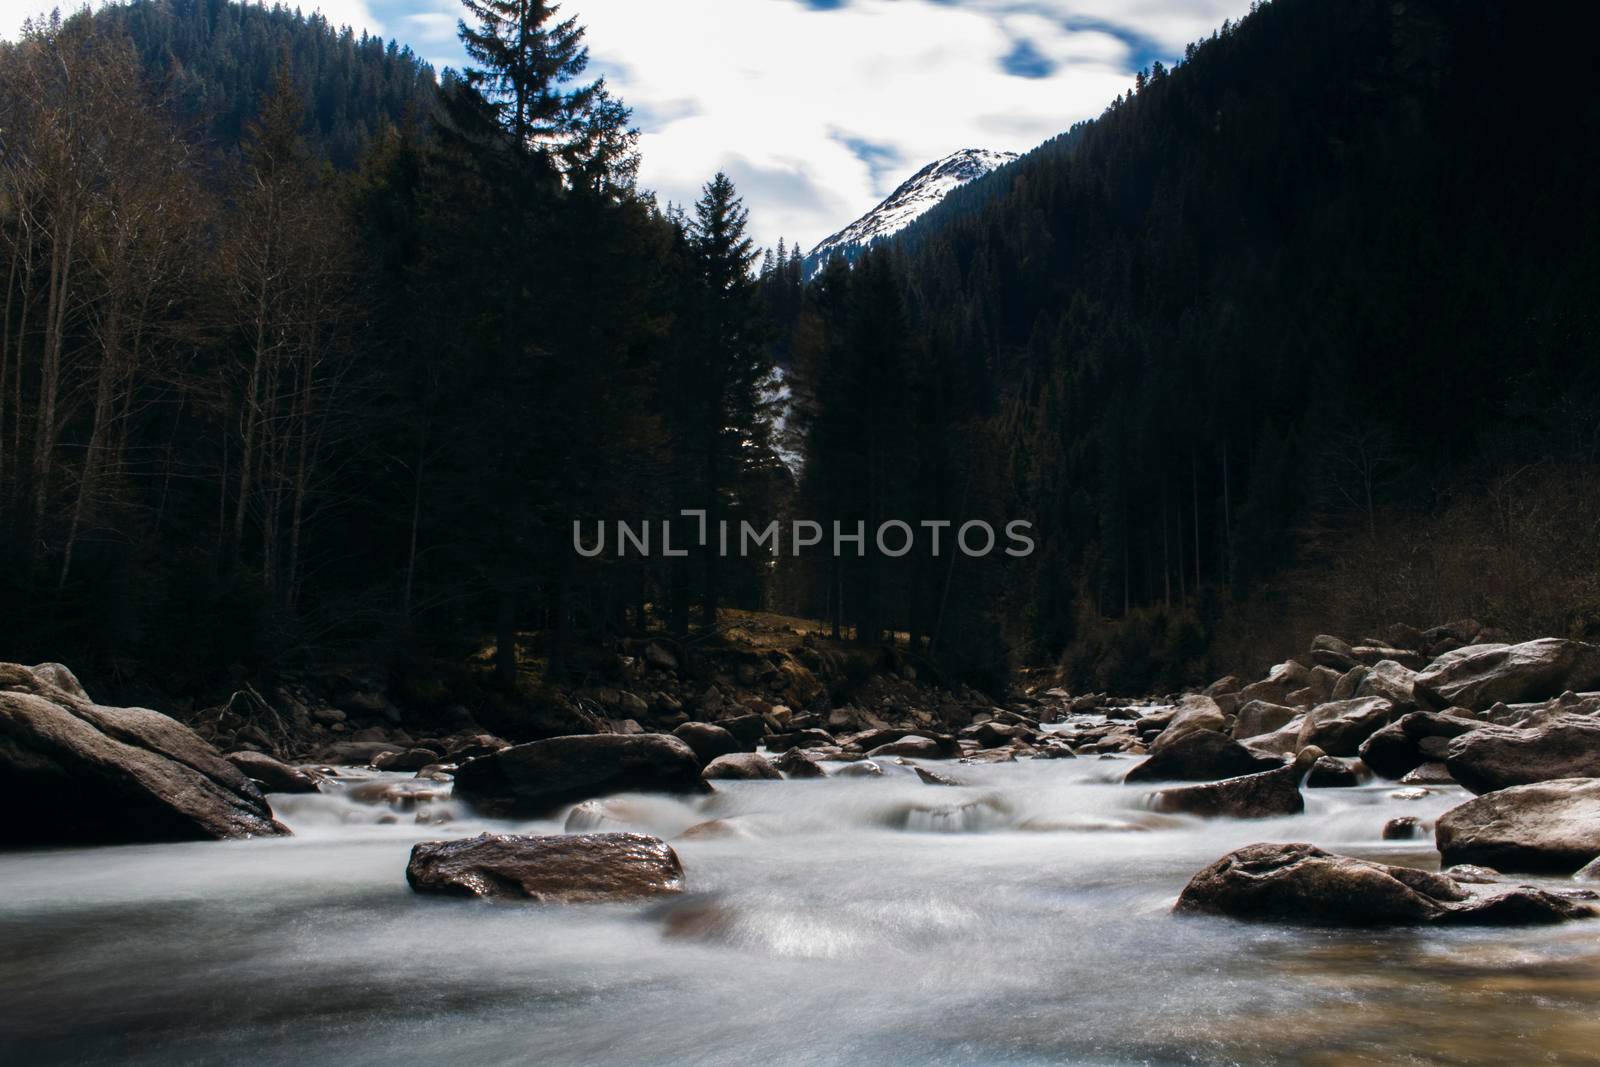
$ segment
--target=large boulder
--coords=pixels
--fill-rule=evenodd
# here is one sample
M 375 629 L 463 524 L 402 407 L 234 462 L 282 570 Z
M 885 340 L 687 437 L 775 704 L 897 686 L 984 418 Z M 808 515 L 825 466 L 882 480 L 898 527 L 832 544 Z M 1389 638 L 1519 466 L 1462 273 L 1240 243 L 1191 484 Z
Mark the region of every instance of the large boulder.
M 1355 687 L 1353 697 L 1374 697 L 1383 699 L 1402 711 L 1416 708 L 1415 686 L 1416 672 L 1392 660 L 1382 660 L 1369 668 Z
M 706 781 L 725 780 L 782 780 L 782 775 L 765 757 L 757 753 L 738 752 L 717 757 L 706 766 L 702 776 Z
M 1477 729 L 1484 725 L 1476 720 L 1435 712 L 1412 712 L 1379 729 L 1360 745 L 1359 754 L 1363 761 L 1378 774 L 1396 780 L 1429 760 L 1418 747 L 1427 738 L 1451 739 Z
M 1233 737 L 1240 740 L 1257 737 L 1280 729 L 1299 715 L 1300 711 L 1296 708 L 1260 700 L 1254 700 L 1238 708 L 1232 730 Z
M 406 871 L 407 880 L 416 892 L 497 900 L 527 900 L 543 903 L 569 903 L 630 900 L 682 893 L 684 882 L 683 870 L 675 851 L 659 838 L 635 833 L 603 833 L 539 836 L 484 834 L 468 839 L 419 843 L 413 847 Z
M 720 756 L 743 751 L 745 747 L 731 732 L 719 725 L 692 721 L 682 724 L 673 730 L 673 735 L 688 745 L 703 764 L 708 764 Z
M 95 705 L 66 668 L 47 663 L 37 673 L 24 665 L 0 663 L 0 775 L 26 799 L 27 816 L 6 820 L 0 828 L 0 845 L 51 845 L 227 839 L 288 834 L 250 778 L 185 725 L 149 709 Z
M 1304 799 L 1300 791 L 1301 782 L 1324 752 L 1312 746 L 1301 751 L 1292 762 L 1275 769 L 1211 783 L 1165 789 L 1154 795 L 1152 806 L 1159 812 L 1246 819 L 1298 814 L 1304 810 Z
M 953 736 L 947 745 L 934 738 L 913 734 L 908 734 L 898 739 L 872 748 L 866 755 L 873 758 L 887 758 L 898 757 L 937 760 L 947 758 L 958 753 Z
M 1259 756 L 1277 756 L 1281 758 L 1292 758 L 1299 749 L 1299 735 L 1305 720 L 1305 715 L 1296 715 L 1293 719 L 1272 732 L 1244 739 L 1242 742 L 1247 749 Z
M 1532 887 L 1490 887 L 1476 893 L 1444 875 L 1331 854 L 1307 843 L 1248 845 L 1229 854 L 1195 875 L 1180 894 L 1175 909 L 1179 913 L 1220 915 L 1255 921 L 1276 921 L 1318 926 L 1371 926 L 1439 924 L 1519 925 L 1556 922 L 1594 915 L 1592 907 Z
M 1261 700 L 1278 704 L 1292 704 L 1288 694 L 1304 689 L 1310 679 L 1310 672 L 1304 665 L 1295 660 L 1290 660 L 1275 666 L 1270 670 L 1267 678 L 1245 687 L 1237 695 L 1237 704 L 1241 707 L 1253 700 Z
M 1333 702 L 1319 705 L 1306 715 L 1298 739 L 1299 747 L 1316 746 L 1329 755 L 1345 757 L 1356 756 L 1362 743 L 1379 729 L 1394 719 L 1397 713 L 1393 704 L 1384 699 L 1372 697 Z
M 1487 725 L 1454 738 L 1446 749 L 1444 761 L 1455 779 L 1472 792 L 1481 794 L 1513 786 L 1564 778 L 1600 777 L 1600 720 L 1584 715 L 1557 714 L 1532 725 L 1521 727 Z
M 1600 778 L 1574 778 L 1513 787 L 1486 794 L 1448 811 L 1436 822 L 1436 841 L 1445 865 L 1474 864 L 1506 871 L 1571 873 L 1600 857 Z
M 1569 690 L 1579 692 L 1600 686 L 1600 647 L 1571 640 L 1547 638 L 1514 645 L 1494 644 L 1472 645 L 1444 654 L 1416 675 L 1415 687 L 1417 698 L 1438 708 L 1457 704 L 1480 712 L 1499 702 L 1510 704 L 1551 699 Z
M 1256 755 L 1228 736 L 1207 730 L 1192 730 L 1172 737 L 1170 729 L 1159 737 L 1152 747 L 1148 758 L 1130 770 L 1123 780 L 1130 782 L 1178 781 L 1205 782 L 1247 775 L 1281 766 L 1282 760 Z
M 485 814 L 502 817 L 537 817 L 565 804 L 628 791 L 696 793 L 706 791 L 698 758 L 686 743 L 672 735 L 654 734 L 628 735 L 604 734 L 553 738 L 516 746 L 466 762 L 456 772 L 455 795 Z
M 225 758 L 267 792 L 304 794 L 318 792 L 322 775 L 289 765 L 265 754 L 251 751 L 240 751 L 227 754 Z

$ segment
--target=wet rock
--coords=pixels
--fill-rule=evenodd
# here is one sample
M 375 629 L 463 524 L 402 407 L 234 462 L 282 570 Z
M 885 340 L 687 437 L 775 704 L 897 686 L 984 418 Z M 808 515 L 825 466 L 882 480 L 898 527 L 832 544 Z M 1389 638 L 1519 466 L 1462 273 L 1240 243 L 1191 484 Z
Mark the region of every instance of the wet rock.
M 1234 740 L 1220 733 L 1197 729 L 1173 735 L 1170 727 L 1157 738 L 1147 759 L 1130 770 L 1124 780 L 1129 783 L 1159 781 L 1213 781 L 1247 775 L 1281 766 L 1282 760 L 1254 754 Z
M 848 764 L 834 773 L 834 777 L 848 778 L 853 777 L 880 777 L 884 774 L 882 768 L 877 762 L 870 760 L 864 760 Z
M 671 732 L 690 747 L 702 764 L 708 764 L 720 756 L 744 751 L 744 747 L 734 735 L 721 725 L 690 721 L 679 726 Z
M 1413 816 L 1404 816 L 1389 820 L 1382 829 L 1381 836 L 1382 840 L 1408 840 L 1420 838 L 1423 834 L 1423 826 L 1421 820 Z
M 835 745 L 836 741 L 832 734 L 818 728 L 807 728 L 783 734 L 774 735 L 768 739 L 768 748 L 779 753 L 792 748 L 813 748 Z
M 386 806 L 396 811 L 407 812 L 415 810 L 419 804 L 436 802 L 449 798 L 450 791 L 423 780 L 412 779 L 400 781 L 369 780 L 351 785 L 344 791 L 344 795 L 354 802 L 379 806 Z
M 754 837 L 750 831 L 733 820 L 725 819 L 713 819 L 690 826 L 677 836 L 676 840 L 723 840 Z
M 165 715 L 143 708 L 117 708 L 93 704 L 67 668 L 45 663 L 38 674 L 23 665 L 0 663 L 0 774 L 26 798 L 27 815 L 0 823 L 0 845 L 48 845 L 203 840 L 287 834 L 250 778 L 189 728 Z
M 792 749 L 770 762 L 786 777 L 792 779 L 815 779 L 827 777 L 827 771 L 803 749 Z
M 501 817 L 537 817 L 567 803 L 629 791 L 699 793 L 708 790 L 701 778 L 701 766 L 693 750 L 679 738 L 660 734 L 629 736 L 611 734 L 552 738 L 513 747 L 464 763 L 456 774 L 456 796 L 483 813 Z
M 925 784 L 943 786 L 959 786 L 959 783 L 943 775 L 929 769 L 921 767 L 914 767 L 915 772 L 920 780 Z
M 378 756 L 385 753 L 398 754 L 405 751 L 401 746 L 381 741 L 348 741 L 331 743 L 316 751 L 314 758 L 316 762 L 338 765 L 353 766 L 368 766 Z
M 1578 870 L 1574 875 L 1575 880 L 1594 882 L 1600 880 L 1600 857 L 1598 857 Z
M 1525 925 L 1557 922 L 1594 915 L 1593 908 L 1537 889 L 1518 887 L 1473 893 L 1454 880 L 1438 874 L 1330 854 L 1308 843 L 1250 845 L 1231 853 L 1195 875 L 1182 892 L 1175 908 L 1178 913 L 1220 915 L 1252 921 L 1275 921 L 1318 926 L 1378 926 L 1432 924 L 1465 925 Z
M 375 769 L 397 771 L 418 771 L 425 767 L 437 763 L 442 757 L 442 753 L 428 748 L 413 748 L 398 752 L 389 752 L 381 753 L 372 759 L 372 765 Z
M 1412 712 L 1374 732 L 1359 748 L 1360 758 L 1377 773 L 1386 778 L 1397 779 L 1428 760 L 1419 747 L 1424 740 L 1431 738 L 1451 739 L 1483 726 L 1479 721 L 1436 712 Z
M 1571 640 L 1548 638 L 1515 645 L 1487 644 L 1464 647 L 1439 657 L 1416 676 L 1417 698 L 1440 708 L 1452 704 L 1483 711 L 1498 702 L 1510 704 L 1551 699 L 1568 690 L 1579 692 L 1600 687 L 1600 647 Z
M 1403 785 L 1452 785 L 1457 784 L 1444 762 L 1425 762 L 1402 776 L 1398 781 Z
M 270 756 L 261 753 L 240 751 L 227 754 L 225 758 L 259 785 L 263 792 L 292 793 L 301 794 L 318 792 L 318 786 L 321 776 L 286 764 Z
M 1358 761 L 1329 756 L 1325 756 L 1313 765 L 1305 783 L 1307 788 L 1348 788 L 1360 786 L 1370 777 L 1370 773 Z
M 1482 795 L 1445 813 L 1436 823 L 1436 842 L 1445 864 L 1482 864 L 1504 871 L 1572 873 L 1600 856 L 1600 778 L 1574 778 L 1513 787 Z
M 706 780 L 741 780 L 745 781 L 768 780 L 782 780 L 782 774 L 763 756 L 756 753 L 738 752 L 717 757 L 706 766 L 702 776 Z
M 1359 698 L 1320 705 L 1307 714 L 1298 738 L 1299 747 L 1316 746 L 1329 755 L 1353 757 L 1358 754 L 1361 744 L 1379 729 L 1394 719 L 1397 714 L 1394 704 L 1379 698 Z
M 420 843 L 413 847 L 406 871 L 407 880 L 415 892 L 500 900 L 526 900 L 543 903 L 569 903 L 631 900 L 681 893 L 685 884 L 682 866 L 674 850 L 659 838 L 633 833 L 610 833 L 540 836 L 484 834 L 471 839 Z
M 1304 800 L 1299 788 L 1302 780 L 1323 753 L 1314 746 L 1301 751 L 1293 762 L 1276 769 L 1212 783 L 1161 790 L 1154 796 L 1153 807 L 1158 812 L 1247 819 L 1296 814 L 1304 811 Z
M 870 758 L 889 757 L 917 758 L 935 760 L 946 758 L 951 754 L 944 745 L 931 738 L 915 735 L 907 735 L 898 740 L 877 747 L 866 753 Z
M 1464 884 L 1491 884 L 1500 881 L 1500 873 L 1485 866 L 1465 864 L 1459 864 L 1443 869 L 1442 874 Z
M 1298 708 L 1256 700 L 1243 705 L 1238 709 L 1231 735 L 1240 740 L 1257 737 L 1280 729 L 1301 714 Z
M 1600 776 L 1600 721 L 1589 716 L 1558 713 L 1535 724 L 1522 727 L 1487 725 L 1457 737 L 1450 743 L 1444 760 L 1454 778 L 1470 791 L 1481 794 L 1508 787 L 1558 779 Z

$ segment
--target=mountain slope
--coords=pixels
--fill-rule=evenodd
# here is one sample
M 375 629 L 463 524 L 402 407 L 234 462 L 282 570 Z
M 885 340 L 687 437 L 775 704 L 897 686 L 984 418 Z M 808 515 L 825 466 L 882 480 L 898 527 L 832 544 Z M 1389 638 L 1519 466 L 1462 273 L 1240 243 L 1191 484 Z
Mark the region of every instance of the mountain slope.
M 900 186 L 873 210 L 817 245 L 804 259 L 804 272 L 807 280 L 835 254 L 842 254 L 852 261 L 875 241 L 892 236 L 938 205 L 955 190 L 991 173 L 1018 158 L 1015 153 L 975 149 L 964 149 L 927 165 Z

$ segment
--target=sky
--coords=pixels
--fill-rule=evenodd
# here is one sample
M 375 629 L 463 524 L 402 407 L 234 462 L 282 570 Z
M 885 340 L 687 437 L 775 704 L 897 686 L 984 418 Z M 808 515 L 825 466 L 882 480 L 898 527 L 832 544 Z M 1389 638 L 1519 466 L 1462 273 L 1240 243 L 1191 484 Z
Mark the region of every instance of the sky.
M 719 169 L 732 176 L 750 209 L 752 237 L 769 248 L 782 237 L 808 249 L 872 208 L 922 165 L 966 147 L 1024 152 L 1082 119 L 1095 116 L 1154 59 L 1172 65 L 1188 44 L 1248 10 L 1250 0 L 564 0 L 562 16 L 575 15 L 587 26 L 592 68 L 633 108 L 644 154 L 639 183 L 665 202 L 692 203 L 703 183 Z M 300 0 L 302 10 L 320 9 L 332 21 L 398 39 L 440 68 L 464 62 L 454 33 L 460 0 Z M 10 37 L 25 17 L 49 6 L 48 0 L 0 0 L 0 33 Z

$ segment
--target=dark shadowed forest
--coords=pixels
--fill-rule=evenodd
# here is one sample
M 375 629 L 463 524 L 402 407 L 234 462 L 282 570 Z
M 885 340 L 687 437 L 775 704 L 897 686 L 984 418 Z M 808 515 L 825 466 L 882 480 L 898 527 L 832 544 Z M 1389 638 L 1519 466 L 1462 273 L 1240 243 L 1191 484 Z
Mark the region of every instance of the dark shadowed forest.
M 1061 664 L 1079 686 L 1149 691 L 1209 680 L 1218 664 L 1264 665 L 1317 634 L 1470 615 L 1515 636 L 1600 634 L 1600 361 L 1597 356 L 1600 107 L 1582 63 L 1549 61 L 1565 9 L 1540 17 L 1491 0 L 1276 0 L 1144 74 L 1101 115 L 954 195 L 896 240 L 802 282 L 802 248 L 756 249 L 737 188 L 718 173 L 695 204 L 663 204 L 639 184 L 629 108 L 589 73 L 579 4 L 467 0 L 462 29 L 470 66 L 438 76 L 406 48 L 290 12 L 207 0 L 143 0 L 41 23 L 0 49 L 0 597 L 7 658 L 70 661 L 100 689 L 186 693 L 322 661 L 361 662 L 403 673 L 493 650 L 484 675 L 511 690 L 583 673 L 595 647 L 630 631 L 706 632 L 726 607 L 812 616 L 868 647 L 892 641 L 952 676 L 997 691 L 1017 664 Z M 843 555 L 578 555 L 573 523 L 662 521 L 686 508 L 719 523 L 1028 520 L 1039 550 L 1026 559 L 878 550 Z

